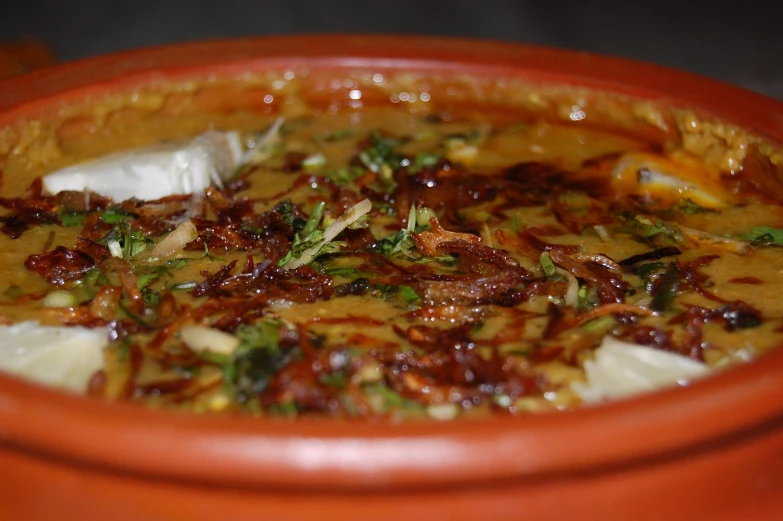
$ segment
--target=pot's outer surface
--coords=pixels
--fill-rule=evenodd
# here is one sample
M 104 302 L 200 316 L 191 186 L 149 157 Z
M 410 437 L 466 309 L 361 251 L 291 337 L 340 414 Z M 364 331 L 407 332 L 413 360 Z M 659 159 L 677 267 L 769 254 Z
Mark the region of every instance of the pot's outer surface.
M 149 520 L 252 519 L 459 519 L 742 520 L 783 519 L 783 353 L 781 349 L 754 363 L 690 386 L 611 405 L 569 413 L 441 424 L 394 425 L 312 421 L 292 422 L 181 416 L 65 395 L 0 376 L 0 520 L 77 519 Z M 660 67 L 584 54 L 498 43 L 408 37 L 320 36 L 253 39 L 173 46 L 131 52 L 62 65 L 0 82 L 0 124 L 37 115 L 67 102 L 148 82 L 215 73 L 234 74 L 274 67 L 308 67 L 451 72 L 593 88 L 695 108 L 783 143 L 783 108 L 778 102 L 725 84 Z

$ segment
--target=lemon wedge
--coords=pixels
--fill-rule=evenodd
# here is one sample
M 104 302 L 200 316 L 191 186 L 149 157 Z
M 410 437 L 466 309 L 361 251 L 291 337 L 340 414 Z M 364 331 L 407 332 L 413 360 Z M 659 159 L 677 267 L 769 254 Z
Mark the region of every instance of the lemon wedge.
M 689 381 L 707 376 L 710 372 L 709 367 L 703 363 L 679 354 L 623 341 L 609 335 L 604 337 L 601 344 L 595 351 L 595 358 L 584 363 L 587 382 L 577 382 L 571 385 L 573 389 L 585 403 L 595 403 L 607 400 L 618 399 L 654 391 L 662 388 L 686 385 Z
M 661 200 L 673 203 L 681 199 L 688 199 L 706 208 L 716 209 L 725 208 L 732 197 L 716 172 L 709 171 L 701 165 L 682 157 L 676 158 L 666 158 L 639 152 L 625 154 L 617 163 L 612 171 L 612 183 L 616 191 L 622 195 L 633 194 L 645 196 L 655 200 Z
M 192 139 L 158 145 L 112 154 L 84 163 L 68 167 L 43 177 L 43 188 L 46 193 L 54 195 L 62 191 L 90 191 L 113 199 L 118 202 L 133 198 L 145 200 L 156 200 L 170 195 L 198 193 L 212 185 L 222 187 L 222 182 L 230 177 L 240 164 L 242 157 L 242 145 L 238 132 L 222 132 L 212 130 Z

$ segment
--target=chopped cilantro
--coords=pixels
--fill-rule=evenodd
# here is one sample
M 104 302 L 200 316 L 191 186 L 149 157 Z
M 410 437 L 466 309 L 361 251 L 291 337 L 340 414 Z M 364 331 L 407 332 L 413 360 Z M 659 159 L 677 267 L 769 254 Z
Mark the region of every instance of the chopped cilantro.
M 171 259 L 166 262 L 166 266 L 175 269 L 181 269 L 185 267 L 188 263 L 190 259 L 184 258 L 179 258 L 175 259 Z
M 68 211 L 62 211 L 58 216 L 61 225 L 65 227 L 74 227 L 81 226 L 85 219 L 85 213 L 81 212 L 66 210 Z
M 318 226 L 322 220 L 326 205 L 326 203 L 322 201 L 318 201 L 315 205 L 302 230 L 302 235 L 306 236 L 312 233 L 318 229 Z
M 403 253 L 407 255 L 411 250 L 415 250 L 415 245 L 408 231 L 404 229 L 391 236 L 386 237 L 378 241 L 371 246 L 372 250 L 377 251 L 385 255 L 391 255 L 395 253 Z
M 323 270 L 326 274 L 334 276 L 345 277 L 356 277 L 359 273 L 357 269 L 352 267 L 334 267 L 332 268 L 324 268 Z
M 768 226 L 754 227 L 750 232 L 739 235 L 741 239 L 752 242 L 767 245 L 783 246 L 783 229 L 773 228 Z
M 415 205 L 412 205 L 408 214 L 407 227 L 393 235 L 380 240 L 373 244 L 370 248 L 385 255 L 392 255 L 397 253 L 401 253 L 409 257 L 411 257 L 415 251 L 415 244 L 410 234 L 416 232 L 417 216 Z
M 269 411 L 271 414 L 283 416 L 288 417 L 295 417 L 298 412 L 298 408 L 296 403 L 292 399 L 287 401 L 270 405 L 269 407 Z
M 277 204 L 272 211 L 277 212 L 282 217 L 285 222 L 295 230 L 301 230 L 305 221 L 302 219 L 294 216 L 294 205 L 290 200 L 286 200 Z
M 129 258 L 134 256 L 146 249 L 147 245 L 153 242 L 151 239 L 144 237 L 140 230 L 133 230 L 129 221 L 123 217 L 115 222 L 114 228 L 101 238 L 98 242 L 104 245 L 118 244 L 120 248 L 118 255 L 119 257 L 120 251 L 123 258 Z
M 332 170 L 328 170 L 323 174 L 339 184 L 344 185 L 349 185 L 359 177 L 366 172 L 362 167 L 350 167 L 348 168 L 343 168 Z
M 334 291 L 336 296 L 355 295 L 362 295 L 370 291 L 374 290 L 377 286 L 372 283 L 366 277 L 359 277 L 349 283 L 341 284 L 335 287 Z
M 21 287 L 17 285 L 11 285 L 2 293 L 7 297 L 15 301 L 19 299 L 24 293 Z
M 416 292 L 414 288 L 408 285 L 399 285 L 398 288 L 400 294 L 409 304 L 414 305 L 421 305 L 421 299 Z
M 596 288 L 587 286 L 586 284 L 579 286 L 577 308 L 583 310 L 588 310 L 597 306 L 600 302 Z
M 695 214 L 704 212 L 705 210 L 703 207 L 694 202 L 689 199 L 681 199 L 671 207 L 672 209 L 681 213 L 686 214 Z
M 549 277 L 553 276 L 557 271 L 548 251 L 543 251 L 540 256 L 540 263 L 543 270 L 546 276 Z
M 518 214 L 514 213 L 511 217 L 511 225 L 513 230 L 516 231 L 520 231 L 521 227 L 520 218 Z
M 369 214 L 365 214 L 347 226 L 346 228 L 350 230 L 354 230 L 361 229 L 369 227 Z M 325 216 L 322 223 L 324 230 L 334 223 L 337 219 L 333 217 L 329 216 Z
M 364 393 L 368 396 L 379 396 L 382 400 L 382 410 L 387 411 L 391 409 L 419 409 L 422 407 L 417 402 L 407 399 L 392 389 L 383 384 L 372 384 L 364 387 Z
M 101 219 L 105 222 L 109 224 L 117 224 L 123 221 L 127 221 L 128 218 L 133 218 L 138 217 L 131 213 L 125 211 L 116 206 L 108 208 L 101 213 Z
M 137 287 L 141 290 L 145 288 L 152 282 L 160 277 L 160 274 L 155 272 L 151 273 L 147 273 L 137 278 Z
M 412 163 L 407 168 L 408 172 L 412 174 L 419 172 L 424 168 L 435 166 L 442 158 L 439 154 L 417 153 Z
M 278 261 L 278 266 L 284 266 L 293 259 L 299 259 L 303 254 L 307 250 L 314 247 L 322 242 L 324 235 L 320 230 L 315 230 L 301 239 L 300 234 L 296 234 L 291 248 L 287 254 Z M 312 259 L 325 254 L 334 253 L 340 250 L 345 243 L 338 241 L 333 241 L 325 243 L 312 255 Z
M 132 311 L 124 304 L 122 300 L 118 301 L 118 306 L 127 316 L 129 318 L 135 322 L 139 325 L 145 328 L 149 328 L 150 324 L 141 317 Z
M 340 389 L 345 388 L 348 382 L 345 375 L 339 372 L 335 372 L 337 373 L 323 374 L 319 375 L 318 379 L 322 383 L 327 386 L 334 387 Z
M 330 133 L 321 133 L 314 136 L 313 139 L 318 142 L 330 142 L 339 141 L 351 137 L 355 136 L 355 131 L 350 128 L 341 128 L 343 129 L 338 129 Z
M 230 369 L 229 375 L 233 382 L 237 392 L 237 396 L 240 401 L 244 401 L 264 390 L 275 373 L 299 356 L 299 351 L 298 347 L 283 349 L 280 345 L 279 329 L 282 325 L 276 321 L 262 321 L 252 325 L 243 325 L 238 328 L 235 333 L 240 342 L 229 365 Z
M 369 170 L 379 175 L 383 181 L 389 187 L 393 187 L 394 183 L 393 177 L 394 171 L 402 167 L 403 158 L 396 152 L 396 148 L 399 144 L 399 140 L 388 137 L 382 137 L 378 131 L 373 131 L 370 135 L 370 145 L 359 152 L 358 157 L 359 162 Z
M 409 260 L 418 263 L 440 262 L 448 264 L 455 262 L 457 258 L 451 255 L 437 256 L 425 256 L 420 254 L 416 248 L 412 237 L 412 233 L 420 233 L 430 228 L 429 222 L 431 218 L 436 217 L 434 210 L 424 207 L 417 209 L 412 205 L 409 213 L 406 227 L 395 234 L 384 238 L 371 245 L 370 249 L 387 256 L 398 254 L 405 256 Z
M 90 299 L 94 298 L 96 294 L 96 289 L 101 286 L 109 285 L 110 282 L 103 272 L 98 268 L 91 268 L 85 275 L 80 282 L 80 283 L 88 297 Z
M 677 286 L 679 275 L 679 271 L 675 263 L 670 263 L 663 274 L 658 278 L 657 283 L 653 289 L 652 299 L 650 303 L 650 307 L 653 311 L 662 312 L 670 310 L 677 291 Z
M 170 283 L 166 285 L 167 289 L 174 291 L 181 290 L 189 290 L 195 288 L 197 284 L 196 281 L 186 281 L 184 282 L 174 283 Z
M 409 305 L 416 306 L 421 306 L 421 299 L 413 287 L 406 285 L 380 284 L 370 284 L 369 288 L 379 292 L 379 296 L 384 300 L 389 301 L 401 296 Z M 357 279 L 355 282 L 361 281 L 363 279 Z
M 182 269 L 187 263 L 189 259 L 174 259 L 167 261 L 164 265 L 156 266 L 142 265 L 136 267 L 135 272 L 138 276 L 137 281 L 137 286 L 140 290 L 145 288 L 151 283 L 161 277 L 166 276 L 170 277 L 173 276 L 171 269 Z
M 149 307 L 156 307 L 160 304 L 161 298 L 161 294 L 158 292 L 148 287 L 143 287 L 141 290 L 142 299 L 144 304 Z
M 611 329 L 612 329 L 617 322 L 613 316 L 609 315 L 605 315 L 591 320 L 583 324 L 581 327 L 583 331 L 591 333 L 607 333 Z
M 639 277 L 643 279 L 648 280 L 663 273 L 666 269 L 667 265 L 663 262 L 650 262 L 639 265 L 633 270 Z
M 656 219 L 651 218 L 640 214 L 635 214 L 630 217 L 625 216 L 626 231 L 637 238 L 654 245 L 663 246 L 668 246 L 681 243 L 683 242 L 682 234 L 678 227 L 672 224 L 668 224 Z
M 654 237 L 660 235 L 675 238 L 676 242 L 681 242 L 680 233 L 676 227 L 667 225 L 660 221 L 651 221 L 645 217 L 637 216 L 637 221 L 643 226 L 642 231 L 642 236 L 646 238 Z

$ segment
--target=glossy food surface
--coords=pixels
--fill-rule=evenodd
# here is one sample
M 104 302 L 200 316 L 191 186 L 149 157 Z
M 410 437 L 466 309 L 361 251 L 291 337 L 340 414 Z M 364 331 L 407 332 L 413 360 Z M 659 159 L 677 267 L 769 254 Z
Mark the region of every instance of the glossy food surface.
M 93 396 L 203 413 L 245 413 L 257 416 L 306 416 L 454 419 L 462 415 L 505 414 L 562 410 L 673 385 L 755 359 L 781 342 L 779 292 L 783 215 L 776 200 L 745 179 L 733 181 L 694 151 L 602 129 L 535 118 L 523 112 L 492 116 L 472 107 L 424 114 L 393 108 L 370 108 L 259 121 L 257 130 L 243 133 L 244 164 L 209 189 L 152 200 L 115 200 L 100 194 L 117 174 L 107 173 L 97 192 L 65 190 L 51 195 L 47 177 L 36 179 L 21 197 L 3 199 L 3 268 L 14 282 L 5 288 L 1 310 L 6 321 L 89 327 L 106 333 L 111 342 L 104 351 L 105 367 L 81 386 Z M 146 160 L 143 152 L 132 149 L 113 155 L 128 165 Z M 366 208 L 343 227 L 336 226 L 360 205 Z M 56 176 L 73 176 L 73 167 Z

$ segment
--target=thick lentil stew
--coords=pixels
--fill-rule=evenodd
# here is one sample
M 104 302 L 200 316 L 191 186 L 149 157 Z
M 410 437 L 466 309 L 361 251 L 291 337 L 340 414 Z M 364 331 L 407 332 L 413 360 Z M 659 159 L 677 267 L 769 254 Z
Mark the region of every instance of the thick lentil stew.
M 571 122 L 480 110 L 475 106 L 425 113 L 382 106 L 287 116 L 259 115 L 239 132 L 228 127 L 146 148 L 135 148 L 35 177 L 24 192 L 1 198 L 0 369 L 107 400 L 142 402 L 150 407 L 225 414 L 449 419 L 464 416 L 565 410 L 688 382 L 757 358 L 783 342 L 783 213 L 780 181 L 753 145 L 729 169 L 684 138 L 675 146 L 635 134 L 582 124 L 577 110 Z

